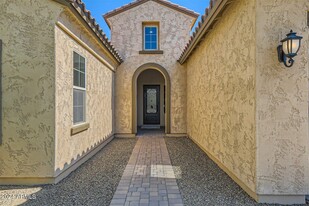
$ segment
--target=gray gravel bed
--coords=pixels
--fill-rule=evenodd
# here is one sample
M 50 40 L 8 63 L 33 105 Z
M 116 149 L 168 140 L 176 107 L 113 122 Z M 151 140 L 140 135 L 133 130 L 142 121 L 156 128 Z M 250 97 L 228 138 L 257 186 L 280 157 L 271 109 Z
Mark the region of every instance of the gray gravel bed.
M 111 142 L 93 157 L 59 183 L 55 185 L 45 185 L 32 187 L 22 186 L 0 186 L 0 195 L 9 194 L 26 193 L 31 194 L 35 191 L 36 200 L 28 200 L 8 199 L 0 198 L 0 205 L 46 205 L 50 206 L 55 205 L 89 205 L 93 206 L 96 205 L 105 206 L 109 205 L 113 197 L 113 195 L 121 178 L 136 142 L 136 139 L 115 139 Z
M 177 177 L 177 183 L 184 200 L 184 204 L 188 206 L 207 206 L 205 205 L 217 206 L 221 205 L 228 206 L 235 206 L 270 205 L 268 204 L 258 204 L 241 189 L 235 182 L 212 161 L 196 144 L 189 139 L 184 137 L 185 138 L 165 138 L 166 143 L 172 164 L 174 167 L 174 171 Z

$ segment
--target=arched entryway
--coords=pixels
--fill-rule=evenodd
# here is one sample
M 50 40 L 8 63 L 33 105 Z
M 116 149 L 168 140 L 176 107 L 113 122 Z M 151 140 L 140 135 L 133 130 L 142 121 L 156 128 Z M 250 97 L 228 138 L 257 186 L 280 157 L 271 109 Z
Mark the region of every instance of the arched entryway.
M 132 111 L 132 133 L 135 134 L 137 133 L 137 127 L 143 123 L 145 117 L 142 111 L 145 108 L 140 106 L 144 104 L 141 99 L 141 92 L 144 92 L 148 88 L 153 90 L 157 87 L 160 88 L 161 97 L 163 92 L 163 97 L 164 98 L 160 98 L 161 102 L 164 101 L 164 107 L 161 106 L 160 108 L 160 124 L 165 126 L 165 133 L 168 134 L 170 133 L 170 78 L 168 73 L 165 68 L 158 64 L 154 63 L 148 63 L 139 67 L 135 72 L 132 79 Z M 149 81 L 147 84 L 147 79 L 152 75 L 157 76 L 158 80 L 155 84 L 154 81 Z M 164 80 L 164 85 L 160 83 L 160 74 Z M 141 85 L 137 85 L 139 81 Z M 162 119 L 162 114 L 164 116 Z

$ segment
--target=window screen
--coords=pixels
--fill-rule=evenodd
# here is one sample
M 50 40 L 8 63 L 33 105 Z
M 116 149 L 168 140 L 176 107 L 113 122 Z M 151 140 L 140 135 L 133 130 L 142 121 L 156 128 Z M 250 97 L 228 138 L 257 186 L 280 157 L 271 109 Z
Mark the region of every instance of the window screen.
M 73 93 L 73 103 L 74 107 L 73 112 L 74 112 L 73 117 L 74 124 L 81 123 L 81 122 L 85 122 L 85 91 L 83 90 L 74 89 Z
M 73 54 L 74 56 L 73 61 L 73 114 L 73 123 L 76 124 L 81 123 L 86 121 L 85 113 L 86 109 L 85 98 L 86 100 L 86 79 L 85 62 L 85 58 L 74 52 Z
M 74 52 L 74 86 L 82 88 L 85 88 L 85 58 Z

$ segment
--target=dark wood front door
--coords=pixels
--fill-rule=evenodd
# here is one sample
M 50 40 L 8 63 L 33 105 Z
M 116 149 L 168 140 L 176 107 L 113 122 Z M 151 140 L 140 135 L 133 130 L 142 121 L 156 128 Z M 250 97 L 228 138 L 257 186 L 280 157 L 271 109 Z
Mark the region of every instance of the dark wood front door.
M 144 85 L 143 90 L 143 97 L 144 95 L 143 102 L 143 108 L 144 124 L 160 124 L 160 85 Z

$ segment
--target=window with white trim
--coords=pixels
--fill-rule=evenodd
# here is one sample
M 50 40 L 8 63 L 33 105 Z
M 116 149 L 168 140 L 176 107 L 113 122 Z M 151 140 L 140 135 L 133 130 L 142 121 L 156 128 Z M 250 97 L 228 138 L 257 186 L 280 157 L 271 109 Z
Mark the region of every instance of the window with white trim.
M 73 123 L 74 125 L 82 123 L 86 121 L 86 69 L 85 58 L 75 52 L 73 52 L 73 102 Z
M 144 50 L 158 50 L 158 26 L 154 25 L 145 25 L 144 28 Z

